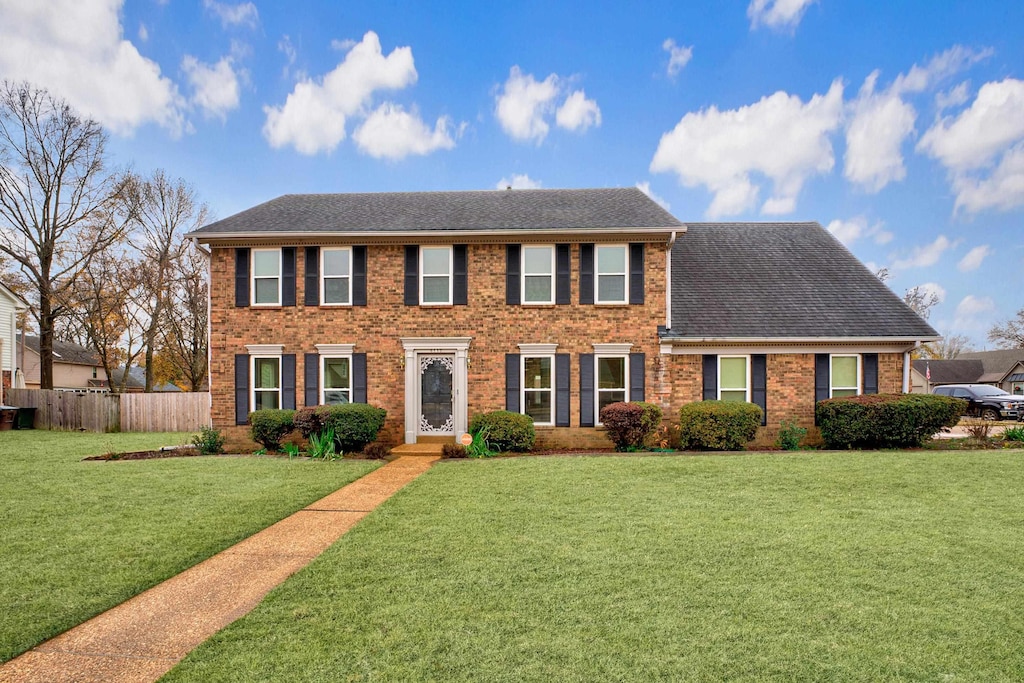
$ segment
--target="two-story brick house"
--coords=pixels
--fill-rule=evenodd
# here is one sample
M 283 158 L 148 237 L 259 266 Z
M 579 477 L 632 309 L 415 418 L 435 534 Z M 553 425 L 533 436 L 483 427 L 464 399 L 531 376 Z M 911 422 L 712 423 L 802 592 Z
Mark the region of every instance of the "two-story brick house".
M 787 418 L 810 425 L 815 401 L 830 395 L 905 389 L 908 350 L 938 335 L 817 224 L 683 224 L 635 188 L 623 189 L 287 195 L 211 224 L 190 235 L 211 248 L 211 387 L 214 426 L 244 425 L 249 410 L 354 401 L 382 406 L 389 412 L 382 438 L 395 444 L 458 437 L 475 413 L 506 408 L 533 416 L 540 444 L 563 446 L 607 445 L 599 429 L 599 408 L 618 400 L 647 400 L 661 404 L 669 416 L 685 402 L 707 398 L 753 401 L 764 407 L 768 426 Z

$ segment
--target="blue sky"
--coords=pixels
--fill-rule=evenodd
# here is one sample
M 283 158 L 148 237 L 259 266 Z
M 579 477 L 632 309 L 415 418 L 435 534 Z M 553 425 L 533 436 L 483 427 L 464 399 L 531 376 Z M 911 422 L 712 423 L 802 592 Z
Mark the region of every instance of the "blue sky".
M 109 127 L 113 160 L 144 172 L 159 167 L 189 180 L 220 218 L 284 193 L 370 191 L 641 186 L 682 220 L 816 220 L 826 226 L 871 268 L 888 267 L 895 292 L 922 284 L 942 297 L 929 319 L 939 331 L 966 334 L 983 348 L 987 329 L 1024 306 L 1019 276 L 1024 267 L 1024 5 L 1018 1 L 877 3 L 793 0 L 619 3 L 433 3 L 194 0 L 0 0 L 0 78 L 33 81 L 52 90 Z

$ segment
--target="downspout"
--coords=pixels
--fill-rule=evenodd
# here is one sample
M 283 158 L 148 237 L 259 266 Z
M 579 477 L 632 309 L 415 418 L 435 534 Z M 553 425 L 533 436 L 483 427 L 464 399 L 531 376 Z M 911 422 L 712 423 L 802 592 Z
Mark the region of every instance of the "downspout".
M 903 364 L 903 373 L 902 392 L 905 394 L 910 393 L 911 363 L 911 350 L 904 351 Z M 920 343 L 918 340 L 912 349 L 916 349 L 920 347 Z
M 673 231 L 670 236 L 666 252 L 666 301 L 665 324 L 666 331 L 671 330 L 671 303 L 672 271 L 671 267 L 672 261 L 672 257 L 671 252 L 677 237 L 677 232 Z
M 207 298 L 207 382 L 208 386 L 207 397 L 208 405 L 210 416 L 210 422 L 207 426 L 212 427 L 212 353 L 211 340 L 212 306 L 211 302 L 212 298 L 212 249 L 208 251 L 200 246 L 199 239 L 193 236 L 192 241 L 195 248 L 206 255 L 208 267 Z

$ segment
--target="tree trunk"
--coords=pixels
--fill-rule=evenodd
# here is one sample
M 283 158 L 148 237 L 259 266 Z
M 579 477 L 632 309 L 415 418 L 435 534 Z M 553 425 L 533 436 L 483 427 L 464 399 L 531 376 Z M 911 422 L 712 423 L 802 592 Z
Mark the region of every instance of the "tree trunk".
M 54 389 L 53 372 L 53 343 L 54 329 L 52 309 L 52 305 L 49 292 L 41 288 L 39 306 L 39 325 L 40 331 L 39 344 L 40 366 L 40 389 Z

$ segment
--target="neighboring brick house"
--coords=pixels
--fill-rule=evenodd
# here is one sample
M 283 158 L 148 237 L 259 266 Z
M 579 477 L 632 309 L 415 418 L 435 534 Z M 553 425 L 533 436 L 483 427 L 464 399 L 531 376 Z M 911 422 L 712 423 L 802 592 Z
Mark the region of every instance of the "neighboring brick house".
M 190 235 L 211 248 L 211 412 L 216 427 L 245 424 L 248 412 L 261 407 L 300 407 L 340 401 L 370 402 L 389 411 L 382 439 L 394 443 L 453 438 L 464 432 L 473 414 L 505 408 L 533 416 L 540 446 L 608 445 L 597 424 L 600 407 L 618 400 L 649 400 L 662 405 L 669 417 L 684 403 L 705 397 L 752 401 L 767 409 L 766 425 L 789 419 L 811 425 L 814 401 L 827 396 L 906 388 L 908 350 L 938 335 L 817 224 L 683 224 L 635 188 L 622 189 L 299 195 L 281 197 L 202 228 Z

